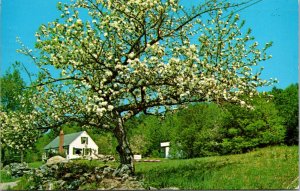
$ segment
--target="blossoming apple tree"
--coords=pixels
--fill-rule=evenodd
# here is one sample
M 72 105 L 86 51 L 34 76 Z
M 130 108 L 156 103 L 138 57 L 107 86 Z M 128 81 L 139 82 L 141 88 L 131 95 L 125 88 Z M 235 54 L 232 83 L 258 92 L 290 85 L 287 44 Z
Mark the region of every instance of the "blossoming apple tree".
M 29 89 L 25 89 L 26 85 L 20 75 L 20 72 L 18 67 L 21 63 L 16 62 L 13 66 L 13 71 L 7 70 L 4 76 L 0 77 L 0 102 L 1 100 L 0 109 L 0 156 L 3 163 L 13 160 L 11 157 L 20 154 L 21 156 L 21 162 L 23 162 L 24 155 L 26 151 L 32 148 L 38 136 L 38 130 L 34 128 L 31 124 L 33 115 L 30 114 L 32 110 L 32 106 L 31 102 L 27 98 L 31 97 L 32 93 Z
M 16 111 L 8 112 L 10 113 L 0 111 L 0 133 L 1 147 L 2 151 L 5 147 L 13 151 L 18 151 L 21 155 L 21 162 L 23 162 L 24 153 L 29 149 L 32 149 L 33 146 L 40 134 L 38 130 L 35 127 L 35 126 L 29 121 L 33 119 L 33 115 L 29 114 L 20 114 L 20 113 Z
M 261 68 L 253 67 L 270 57 L 265 53 L 271 42 L 259 50 L 258 44 L 251 35 L 251 31 L 242 30 L 243 22 L 239 22 L 239 15 L 231 13 L 234 7 L 248 3 L 233 4 L 223 1 L 215 0 L 205 2 L 188 10 L 182 7 L 177 0 L 77 0 L 69 4 L 58 3 L 58 8 L 61 12 L 61 17 L 53 22 L 41 26 L 36 34 L 36 53 L 24 47 L 19 51 L 30 56 L 41 70 L 37 84 L 38 92 L 32 100 L 36 107 L 34 116 L 35 122 L 41 128 L 53 128 L 72 121 L 87 127 L 91 126 L 108 130 L 113 132 L 119 144 L 117 150 L 120 156 L 120 172 L 125 170 L 134 171 L 132 153 L 126 136 L 125 121 L 141 112 L 148 114 L 156 114 L 177 108 L 193 102 L 235 102 L 248 107 L 248 101 L 241 98 L 245 95 L 252 96 L 257 94 L 257 87 L 269 85 L 272 81 L 260 79 Z M 59 73 L 52 72 L 52 68 L 58 69 Z

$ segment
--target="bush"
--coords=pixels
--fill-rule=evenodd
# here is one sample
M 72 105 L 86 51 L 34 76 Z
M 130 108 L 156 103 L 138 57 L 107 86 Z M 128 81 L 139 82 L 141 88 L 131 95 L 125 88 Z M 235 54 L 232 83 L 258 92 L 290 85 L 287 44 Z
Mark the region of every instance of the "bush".
M 173 156 L 178 156 L 181 158 L 188 158 L 219 155 L 219 146 L 218 142 L 221 138 L 220 130 L 224 122 L 224 117 L 226 114 L 219 108 L 214 104 L 198 104 L 196 105 L 192 105 L 188 108 L 180 111 L 172 117 L 173 124 L 175 129 L 175 135 L 172 142 Z M 175 145 L 175 149 L 173 148 Z
M 294 84 L 292 84 L 283 90 L 284 89 L 279 89 L 275 87 L 272 90 L 271 94 L 275 95 L 274 96 L 274 102 L 279 112 L 278 114 L 284 119 L 284 125 L 286 129 L 285 142 L 286 144 L 291 145 L 298 145 L 299 137 L 299 123 L 298 125 L 299 119 L 299 106 L 298 108 L 299 102 L 299 92 L 298 83 Z
M 221 153 L 224 154 L 237 153 L 241 153 L 246 152 L 255 148 L 281 144 L 284 141 L 285 131 L 282 118 L 278 116 L 278 112 L 276 109 L 274 104 L 270 102 L 265 98 L 256 97 L 252 103 L 255 109 L 251 110 L 243 108 L 237 105 L 227 104 L 225 107 L 229 113 L 227 121 L 228 121 L 221 130 L 223 135 L 222 141 L 220 143 Z

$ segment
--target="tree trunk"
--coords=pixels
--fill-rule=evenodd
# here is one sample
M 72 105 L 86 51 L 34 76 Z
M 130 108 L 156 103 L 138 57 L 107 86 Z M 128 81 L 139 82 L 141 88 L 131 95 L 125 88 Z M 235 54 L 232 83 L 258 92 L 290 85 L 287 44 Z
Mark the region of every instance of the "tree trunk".
M 122 176 L 122 174 L 128 174 L 133 175 L 134 173 L 133 155 L 129 145 L 128 139 L 127 141 L 126 131 L 124 127 L 123 122 L 121 118 L 118 119 L 118 124 L 115 128 L 114 130 L 114 134 L 117 139 L 118 143 L 118 145 L 116 148 L 117 152 L 119 153 L 120 159 L 121 164 L 120 165 L 115 172 L 114 175 L 118 176 Z
M 4 168 L 5 162 L 5 151 L 3 146 L 1 143 L 0 148 L 1 149 L 0 156 L 0 168 L 2 169 L 3 166 Z

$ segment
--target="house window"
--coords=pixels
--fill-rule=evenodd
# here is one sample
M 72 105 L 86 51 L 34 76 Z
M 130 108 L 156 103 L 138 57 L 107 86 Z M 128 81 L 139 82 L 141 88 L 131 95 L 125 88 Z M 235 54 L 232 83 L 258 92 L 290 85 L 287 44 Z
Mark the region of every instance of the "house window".
M 88 137 L 81 137 L 81 144 L 88 144 Z
M 78 148 L 73 148 L 73 155 L 81 155 L 82 153 L 82 149 Z
M 87 148 L 83 151 L 85 151 L 85 155 L 90 155 L 91 153 L 91 149 L 89 148 Z

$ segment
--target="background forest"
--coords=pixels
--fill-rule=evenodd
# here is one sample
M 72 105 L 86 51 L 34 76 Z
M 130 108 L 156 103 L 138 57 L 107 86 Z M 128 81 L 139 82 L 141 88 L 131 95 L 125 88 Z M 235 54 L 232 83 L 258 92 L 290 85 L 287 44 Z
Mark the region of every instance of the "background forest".
M 254 149 L 268 146 L 281 145 L 298 145 L 298 84 L 292 84 L 283 90 L 275 87 L 269 92 L 261 94 L 253 99 L 252 104 L 255 109 L 247 109 L 234 104 L 229 103 L 218 105 L 211 103 L 190 104 L 187 108 L 161 116 L 151 116 L 142 114 L 125 123 L 128 130 L 130 143 L 134 154 L 141 154 L 145 157 L 163 157 L 163 153 L 160 147 L 160 143 L 166 141 L 171 141 L 171 158 L 189 158 L 244 153 Z M 2 105 L 2 111 L 18 110 L 20 105 L 18 97 L 25 96 L 29 94 L 25 87 L 25 83 L 20 76 L 19 67 L 14 67 L 13 71 L 9 70 L 1 79 Z M 44 133 L 32 147 L 21 152 L 17 149 L 7 148 L 4 143 L 2 146 L 2 160 L 5 164 L 16 161 L 20 161 L 23 152 L 25 162 L 41 161 L 44 146 L 46 145 L 58 135 L 59 129 L 53 129 Z M 110 132 L 104 132 L 98 129 L 87 129 L 87 131 L 99 146 L 99 152 L 103 154 L 111 154 L 117 156 L 115 149 L 117 142 Z M 62 128 L 66 134 L 84 130 L 75 124 L 69 125 L 62 126 Z M 30 99 L 28 101 L 27 110 L 31 107 Z

